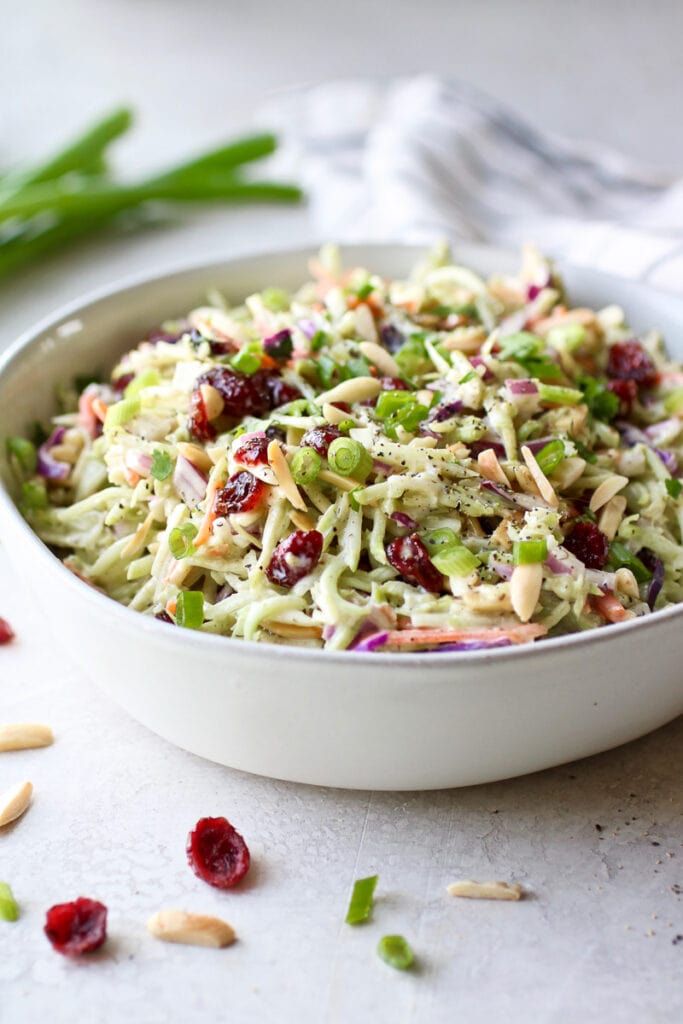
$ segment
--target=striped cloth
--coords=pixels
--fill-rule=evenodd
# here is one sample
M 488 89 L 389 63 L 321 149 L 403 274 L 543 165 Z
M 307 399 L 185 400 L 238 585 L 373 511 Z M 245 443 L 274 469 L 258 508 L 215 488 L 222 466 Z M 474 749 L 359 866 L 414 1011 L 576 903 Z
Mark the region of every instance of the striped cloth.
M 264 113 L 279 126 L 284 142 L 285 168 L 302 180 L 310 196 L 310 208 L 320 239 L 431 242 L 441 237 L 515 246 L 532 239 L 548 254 L 683 293 L 683 181 L 665 180 L 602 146 L 569 142 L 541 131 L 470 86 L 425 75 L 384 81 L 333 81 L 278 96 Z

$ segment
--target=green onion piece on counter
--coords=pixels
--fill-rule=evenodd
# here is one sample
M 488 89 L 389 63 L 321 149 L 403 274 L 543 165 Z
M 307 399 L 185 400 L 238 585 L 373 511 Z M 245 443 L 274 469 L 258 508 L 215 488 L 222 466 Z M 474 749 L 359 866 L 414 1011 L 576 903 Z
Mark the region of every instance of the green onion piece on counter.
M 564 459 L 564 445 L 560 438 L 547 443 L 536 456 L 536 461 L 544 474 L 549 475 L 553 473 Z
M 460 540 L 454 531 L 449 528 L 440 528 L 426 532 L 421 538 L 430 555 L 446 547 L 451 547 L 460 544 Z
M 480 564 L 478 557 L 462 544 L 458 543 L 454 547 L 446 546 L 441 548 L 434 554 L 430 556 L 433 564 L 443 575 L 455 577 L 462 577 L 470 575 Z
M 513 564 L 518 565 L 542 563 L 547 559 L 547 543 L 545 539 L 533 539 L 527 540 L 517 541 L 513 543 Z
M 0 919 L 9 922 L 14 922 L 18 920 L 19 916 L 19 910 L 18 905 L 8 884 L 4 882 L 0 882 Z
M 133 379 L 126 387 L 124 393 L 124 399 L 129 399 L 139 394 L 139 392 L 148 387 L 158 385 L 161 379 L 157 370 L 151 367 L 144 370 Z
M 683 485 L 679 479 L 675 478 L 670 478 L 665 481 L 665 484 L 667 492 L 674 500 L 678 499 L 683 488 Z
M 563 349 L 571 353 L 583 344 L 586 338 L 586 330 L 583 325 L 576 323 L 571 323 L 564 326 L 553 327 L 548 333 L 546 337 L 547 342 L 553 347 L 557 349 Z
M 107 410 L 104 424 L 105 428 L 114 428 L 123 425 L 131 420 L 140 412 L 141 404 L 138 395 L 131 398 L 126 398 L 110 406 Z
M 27 509 L 32 510 L 38 510 L 48 508 L 48 500 L 46 486 L 44 481 L 36 479 L 22 483 L 22 506 Z
M 202 593 L 198 591 L 181 591 L 178 595 L 176 605 L 176 623 L 180 626 L 191 629 L 199 629 L 203 623 L 203 611 L 204 601 Z
M 198 530 L 196 526 L 191 522 L 187 522 L 171 530 L 168 541 L 169 549 L 176 560 L 179 560 L 194 554 L 196 550 L 192 542 L 197 534 Z
M 683 411 L 683 387 L 678 387 L 672 391 L 664 398 L 663 403 L 666 413 L 675 414 Z
M 261 359 L 246 348 L 242 348 L 230 361 L 231 366 L 240 372 L 251 375 L 257 371 L 261 366 Z
M 334 440 L 328 450 L 327 459 L 331 469 L 342 476 L 351 477 L 362 482 L 366 480 L 373 468 L 373 461 L 371 456 L 365 448 L 358 442 L 347 437 L 341 437 Z
M 622 543 L 615 540 L 610 544 L 608 561 L 607 564 L 610 570 L 615 571 L 620 568 L 627 568 L 632 572 L 637 582 L 642 583 L 647 582 L 652 579 L 652 574 L 640 559 L 635 555 Z
M 320 455 L 312 448 L 308 447 L 304 447 L 295 452 L 289 467 L 293 478 L 296 484 L 303 485 L 311 484 L 316 480 L 323 465 L 323 461 Z
M 375 408 L 375 413 L 380 419 L 384 419 L 404 407 L 415 403 L 415 398 L 412 392 L 401 390 L 394 390 L 390 391 L 384 391 L 379 394 Z
M 388 935 L 381 938 L 377 947 L 377 952 L 381 959 L 394 968 L 400 970 L 406 970 L 411 967 L 414 961 L 414 955 L 410 946 L 404 937 L 399 935 Z
M 168 453 L 164 452 L 159 449 L 155 449 L 152 453 L 152 462 L 150 470 L 151 475 L 158 481 L 162 481 L 168 478 L 171 474 L 173 467 L 172 460 Z
M 372 910 L 374 893 L 379 875 L 375 875 L 355 881 L 350 902 L 345 920 L 347 924 L 355 925 L 367 921 Z
M 538 392 L 541 401 L 559 405 L 574 405 L 584 400 L 584 396 L 581 391 L 571 388 L 553 385 L 549 385 L 542 383 L 538 383 Z
M 8 455 L 15 458 L 22 470 L 31 475 L 36 472 L 37 460 L 37 454 L 35 446 L 29 440 L 19 437 L 11 437 L 7 439 L 6 446 Z

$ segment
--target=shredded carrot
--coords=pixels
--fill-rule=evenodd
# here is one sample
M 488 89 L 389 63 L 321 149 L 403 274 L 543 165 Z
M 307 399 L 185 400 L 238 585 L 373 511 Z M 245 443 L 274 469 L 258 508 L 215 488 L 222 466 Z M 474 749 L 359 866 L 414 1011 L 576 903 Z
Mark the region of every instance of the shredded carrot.
M 606 620 L 613 623 L 620 622 L 629 617 L 628 613 L 619 600 L 609 593 L 604 595 L 591 597 L 590 601 L 592 608 Z
M 176 600 L 171 599 L 167 602 L 166 609 L 170 615 L 175 616 L 176 610 Z
M 108 408 L 105 402 L 99 398 L 93 398 L 91 402 L 91 407 L 92 411 L 99 420 L 104 424 Z
M 418 628 L 390 631 L 385 642 L 385 646 L 414 646 L 426 644 L 454 643 L 470 640 L 489 640 L 508 639 L 515 644 L 524 643 L 546 634 L 546 628 L 537 622 L 506 627 L 496 627 L 468 630 L 462 630 L 443 628 Z
M 123 470 L 123 474 L 125 479 L 129 486 L 133 487 L 140 481 L 141 477 L 138 473 L 126 466 L 124 466 Z
M 267 354 L 263 353 L 260 357 L 261 363 L 261 367 L 265 369 L 277 369 L 278 365 L 277 361 Z
M 199 547 L 207 543 L 211 534 L 213 523 L 216 518 L 215 503 L 215 498 L 217 490 L 222 486 L 222 481 L 215 477 L 208 486 L 206 496 L 206 509 L 197 534 L 194 540 L 195 547 Z

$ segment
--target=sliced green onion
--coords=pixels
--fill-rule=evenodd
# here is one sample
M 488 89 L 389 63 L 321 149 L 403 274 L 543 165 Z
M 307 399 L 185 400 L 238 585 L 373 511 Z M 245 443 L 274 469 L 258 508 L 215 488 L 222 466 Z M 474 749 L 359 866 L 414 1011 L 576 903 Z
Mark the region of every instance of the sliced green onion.
M 413 377 L 425 370 L 425 364 L 431 366 L 431 362 L 427 360 L 424 338 L 417 335 L 413 335 L 399 348 L 394 357 L 402 372 L 408 377 Z
M 542 401 L 560 405 L 574 405 L 584 400 L 584 394 L 580 391 L 572 388 L 538 383 L 538 390 L 539 396 Z
M 0 882 L 0 919 L 9 922 L 14 922 L 18 920 L 19 916 L 19 910 L 18 905 L 8 884 L 4 882 Z
M 347 437 L 341 437 L 334 440 L 329 447 L 327 457 L 328 463 L 331 469 L 342 476 L 351 477 L 362 482 L 366 480 L 373 468 L 373 461 L 371 456 L 365 448 L 359 442 Z
M 169 551 L 177 561 L 197 552 L 192 542 L 197 534 L 198 530 L 195 524 L 187 522 L 171 530 L 168 540 Z
M 465 374 L 459 381 L 459 386 L 467 383 L 471 380 L 478 376 L 475 370 L 473 369 Z
M 316 480 L 323 465 L 323 461 L 320 455 L 311 447 L 305 447 L 296 451 L 292 458 L 290 465 L 290 470 L 293 478 L 296 484 L 303 485 L 311 484 Z
M 146 388 L 152 386 L 158 385 L 161 379 L 157 370 L 151 367 L 144 370 L 133 379 L 126 387 L 124 393 L 124 398 L 128 399 L 133 397 Z
M 553 473 L 564 459 L 564 444 L 560 439 L 556 439 L 547 443 L 536 456 L 536 461 L 544 474 L 549 475 Z
M 435 553 L 445 547 L 452 547 L 459 544 L 460 540 L 454 531 L 449 528 L 441 528 L 429 531 L 421 536 L 421 538 L 430 555 Z
M 168 478 L 172 472 L 173 466 L 172 460 L 169 454 L 158 449 L 152 451 L 152 462 L 150 470 L 151 476 L 158 480 L 162 481 Z
M 203 623 L 203 611 L 204 601 L 202 593 L 198 591 L 181 591 L 178 595 L 176 605 L 176 611 L 175 615 L 177 625 L 191 629 L 199 629 Z
M 451 547 L 443 547 L 430 557 L 433 564 L 442 574 L 451 577 L 462 577 L 470 575 L 480 564 L 479 558 L 461 543 Z
M 683 411 L 683 387 L 678 387 L 665 396 L 663 403 L 664 407 L 667 413 L 674 414 Z
M 356 422 L 352 419 L 348 418 L 343 420 L 338 424 L 337 423 L 337 428 L 343 433 L 348 434 L 349 431 L 357 426 Z
M 400 426 L 410 433 L 414 433 L 420 423 L 428 416 L 429 412 L 427 407 L 417 402 L 413 402 L 412 404 L 398 411 L 388 422 L 389 426 L 395 428 Z
M 31 475 L 36 472 L 37 460 L 37 454 L 35 445 L 29 440 L 19 437 L 11 437 L 7 439 L 6 444 L 8 455 L 13 456 L 17 461 L 22 470 Z
M 35 480 L 27 481 L 22 484 L 22 505 L 25 509 L 32 510 L 38 510 L 48 508 L 48 500 L 46 486 L 43 480 Z
M 259 357 L 244 347 L 230 361 L 230 365 L 240 372 L 251 375 L 261 368 L 261 361 Z
M 399 935 L 388 935 L 381 938 L 377 947 L 377 952 L 381 959 L 394 968 L 400 970 L 406 970 L 414 963 L 414 955 L 410 946 L 404 937 Z
M 379 419 L 383 419 L 408 405 L 413 404 L 416 400 L 413 392 L 402 390 L 390 390 L 383 391 L 379 394 L 375 408 L 375 412 Z
M 559 349 L 563 349 L 571 353 L 583 344 L 586 338 L 586 330 L 583 325 L 576 323 L 572 323 L 565 325 L 552 328 L 548 333 L 546 337 L 547 342 L 553 347 Z
M 545 539 L 520 540 L 513 543 L 513 564 L 518 565 L 542 563 L 547 559 L 547 543 Z
M 264 289 L 261 293 L 261 298 L 265 306 L 273 312 L 283 312 L 289 309 L 291 301 L 290 294 L 285 290 L 280 288 L 272 287 Z
M 356 290 L 355 294 L 361 301 L 367 299 L 374 290 L 374 286 L 368 281 Z
M 349 503 L 353 511 L 360 511 L 360 506 L 355 496 L 365 489 L 362 487 L 357 487 L 348 493 Z
M 370 376 L 370 364 L 364 357 L 356 357 L 348 360 L 341 368 L 342 373 L 341 375 L 343 379 L 347 379 L 351 377 L 365 377 Z
M 316 365 L 319 379 L 322 386 L 327 390 L 332 385 L 333 379 L 339 368 L 337 363 L 330 357 L 325 354 L 321 354 L 318 358 Z
M 652 579 L 652 574 L 640 559 L 636 556 L 622 543 L 615 540 L 610 544 L 608 562 L 608 566 L 610 570 L 615 571 L 620 568 L 627 568 L 632 572 L 637 582 L 642 583 L 647 582 Z
M 140 412 L 141 404 L 138 395 L 130 398 L 126 398 L 110 406 L 107 410 L 104 424 L 105 428 L 113 428 L 123 425 L 132 419 Z
M 683 489 L 683 485 L 679 479 L 675 478 L 670 478 L 665 481 L 666 490 L 673 499 L 678 499 Z
M 526 331 L 521 331 L 507 336 L 501 340 L 498 358 L 502 361 L 513 359 L 517 361 L 540 356 L 544 349 L 544 341 L 538 336 Z
M 321 330 L 317 330 L 316 332 L 310 340 L 310 351 L 317 352 L 325 345 L 329 343 L 330 339 L 329 335 L 325 332 Z
M 347 924 L 355 925 L 367 921 L 372 910 L 374 893 L 378 879 L 378 874 L 367 878 L 361 879 L 355 881 L 351 898 L 345 920 Z

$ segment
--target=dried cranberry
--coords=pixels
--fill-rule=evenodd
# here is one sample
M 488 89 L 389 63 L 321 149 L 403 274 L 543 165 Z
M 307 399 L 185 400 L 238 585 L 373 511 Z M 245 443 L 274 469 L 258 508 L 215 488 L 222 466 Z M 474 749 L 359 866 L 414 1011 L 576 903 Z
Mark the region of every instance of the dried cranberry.
M 293 352 L 293 343 L 291 333 L 289 329 L 284 329 L 263 340 L 262 345 L 264 352 L 269 356 L 279 362 L 286 362 Z
M 303 397 L 299 389 L 283 380 L 278 376 L 273 374 L 265 378 L 265 383 L 270 399 L 270 408 L 273 409 L 300 399 Z
M 219 888 L 228 888 L 234 886 L 248 871 L 250 864 L 250 855 L 244 839 L 224 817 L 210 818 L 201 818 L 188 836 L 186 850 L 189 864 L 196 875 L 209 884 Z
M 130 372 L 130 373 L 123 374 L 112 381 L 112 387 L 115 392 L 122 393 L 135 377 L 134 373 Z
M 265 571 L 268 579 L 271 583 L 284 587 L 289 588 L 313 570 L 321 557 L 323 541 L 322 534 L 316 530 L 310 531 L 295 531 L 279 543 L 274 550 L 269 564 Z
M 7 644 L 13 639 L 15 635 L 9 623 L 4 618 L 0 617 L 0 645 Z
M 49 909 L 46 915 L 45 934 L 55 950 L 63 955 L 72 957 L 93 951 L 101 946 L 106 938 L 107 908 L 100 902 L 85 898 L 79 898 L 72 902 L 56 905 Z
M 267 451 L 270 440 L 268 436 L 264 433 L 250 435 L 239 439 L 233 453 L 234 459 L 244 465 L 250 466 L 257 465 L 263 465 L 268 464 Z
M 246 415 L 260 415 L 269 409 L 269 398 L 265 385 L 262 371 L 248 375 L 224 366 L 217 366 L 208 370 L 197 379 L 197 387 L 206 384 L 213 386 L 220 394 L 224 402 L 224 416 L 239 420 Z
M 342 436 L 341 432 L 336 426 L 330 425 L 321 425 L 323 426 L 315 427 L 305 433 L 300 442 L 301 447 L 309 447 L 314 449 L 322 458 L 326 458 L 329 448 L 333 441 Z
M 409 386 L 404 381 L 399 378 L 388 376 L 381 376 L 379 380 L 384 391 L 389 390 L 411 390 Z
M 205 442 L 214 440 L 216 436 L 216 430 L 209 421 L 204 401 L 201 392 L 198 390 L 193 391 L 190 399 L 188 425 L 189 432 L 194 438 Z
M 351 414 L 352 408 L 350 404 L 342 401 L 331 403 L 332 406 L 346 413 L 347 414 Z
M 383 326 L 380 331 L 382 343 L 392 354 L 404 345 L 406 339 L 404 335 L 399 329 L 392 325 L 388 324 Z
M 230 477 L 225 487 L 217 491 L 214 508 L 217 516 L 225 516 L 231 513 L 239 513 L 251 511 L 259 504 L 265 495 L 267 489 L 267 485 L 247 471 L 240 471 Z
M 609 555 L 609 541 L 606 535 L 593 523 L 588 520 L 578 520 L 573 525 L 564 542 L 564 547 L 579 559 L 587 568 L 596 569 L 602 569 Z
M 408 536 L 396 539 L 387 544 L 386 552 L 389 562 L 407 582 L 424 587 L 428 591 L 435 593 L 440 592 L 443 588 L 443 578 L 441 574 L 432 563 L 426 548 L 417 534 L 413 533 Z
M 173 619 L 165 609 L 155 614 L 155 619 L 168 624 L 175 624 Z
M 606 388 L 616 394 L 620 401 L 619 416 L 626 416 L 630 413 L 633 403 L 638 399 L 638 386 L 635 380 L 614 379 L 607 381 Z
M 657 372 L 650 358 L 644 350 L 639 342 L 633 340 L 614 344 L 610 347 L 607 368 L 608 377 L 624 380 L 632 380 L 645 387 L 653 387 L 657 381 Z

